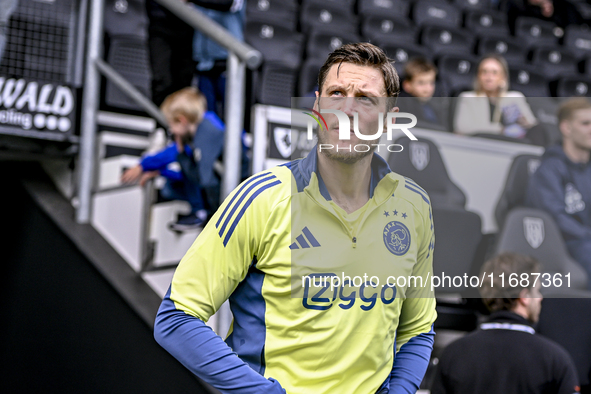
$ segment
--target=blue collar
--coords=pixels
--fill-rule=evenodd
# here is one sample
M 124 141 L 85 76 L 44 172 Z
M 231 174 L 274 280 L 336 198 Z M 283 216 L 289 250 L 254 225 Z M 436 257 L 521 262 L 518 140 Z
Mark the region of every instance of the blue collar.
M 328 201 L 332 200 L 325 184 L 318 170 L 317 144 L 306 157 L 293 164 L 295 166 L 302 177 L 303 183 L 301 186 L 306 187 L 310 181 L 312 173 L 316 173 L 319 185 L 320 194 Z M 386 161 L 376 153 L 373 153 L 371 164 L 370 197 L 371 199 L 373 197 L 375 189 L 380 181 L 391 171 Z M 294 169 L 292 165 L 292 172 Z

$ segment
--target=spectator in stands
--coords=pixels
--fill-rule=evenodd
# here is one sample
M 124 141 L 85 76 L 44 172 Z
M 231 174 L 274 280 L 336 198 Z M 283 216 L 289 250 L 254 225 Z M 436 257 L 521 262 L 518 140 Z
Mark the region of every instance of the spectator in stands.
M 536 334 L 532 325 L 538 321 L 541 308 L 540 280 L 534 286 L 534 278 L 531 274 L 540 272 L 539 264 L 534 258 L 511 253 L 503 253 L 486 262 L 482 269 L 485 281 L 481 289 L 483 300 L 492 313 L 488 321 L 480 326 L 480 329 L 448 345 L 439 361 L 431 394 L 470 393 L 501 393 L 505 394 L 540 393 L 548 393 L 571 394 L 579 391 L 575 366 L 570 356 L 561 346 L 546 338 Z M 520 280 L 516 287 L 511 287 L 507 281 L 509 277 L 522 278 L 522 274 L 530 278 L 527 283 Z
M 591 148 L 591 102 L 585 98 L 573 98 L 562 103 L 558 111 L 559 128 L 562 135 L 562 143 L 548 148 L 544 154 L 539 168 L 530 178 L 526 199 L 527 205 L 547 211 L 552 215 L 561 231 L 564 240 L 571 256 L 581 264 L 591 279 L 591 165 L 589 164 Z
M 524 138 L 530 128 L 536 124 L 536 119 L 522 93 L 515 91 L 509 91 L 509 72 L 506 60 L 497 54 L 484 56 L 479 65 L 474 85 L 474 91 L 463 92 L 459 96 L 454 118 L 454 131 L 459 134 L 471 135 L 479 133 L 498 134 L 516 138 Z
M 420 127 L 448 130 L 448 126 L 447 107 L 445 98 L 432 99 L 435 89 L 435 84 L 437 73 L 437 68 L 432 62 L 422 57 L 418 57 L 410 60 L 406 65 L 404 69 L 404 79 L 402 84 L 403 90 L 400 95 L 399 105 L 401 112 L 408 112 L 414 114 L 417 118 L 419 128 Z
M 181 216 L 177 222 L 170 225 L 171 229 L 181 231 L 199 227 L 207 219 L 207 213 L 200 186 L 197 177 L 191 176 L 195 171 L 189 173 L 189 177 L 182 169 L 180 164 L 195 160 L 195 152 L 191 144 L 198 128 L 203 121 L 206 108 L 206 101 L 204 96 L 194 88 L 185 88 L 168 96 L 160 106 L 169 124 L 169 128 L 173 141 L 162 150 L 156 153 L 147 155 L 142 158 L 140 164 L 125 171 L 121 179 L 125 184 L 139 181 L 142 186 L 150 179 L 160 175 L 166 177 L 166 183 L 160 194 L 166 200 L 183 200 L 189 202 L 191 209 L 190 215 Z
M 224 117 L 223 106 L 225 100 L 225 89 L 226 79 L 225 75 L 226 67 L 226 62 L 228 54 L 227 50 L 196 29 L 194 36 L 193 43 L 193 58 L 197 65 L 197 71 L 199 76 L 198 87 L 201 92 L 206 96 L 209 110 L 216 112 L 222 118 Z M 211 7 L 204 7 L 195 1 L 195 7 L 207 16 L 225 28 L 235 37 L 239 40 L 243 42 L 244 20 L 244 0 L 234 0 L 229 7 L 214 9 Z M 208 0 L 213 4 L 217 0 Z M 227 3 L 227 0 L 223 0 L 219 3 Z
M 516 20 L 520 17 L 534 17 L 546 21 L 550 21 L 563 29 L 570 24 L 581 24 L 586 22 L 576 7 L 569 0 L 560 0 L 558 3 L 553 0 L 510 0 L 507 4 L 508 21 L 511 34 L 515 35 Z
M 192 54 L 194 29 L 154 0 L 146 0 L 146 10 L 149 21 L 148 32 L 148 40 L 152 78 L 151 92 L 153 102 L 159 107 L 166 97 L 174 92 L 191 85 L 195 70 L 195 65 Z M 184 0 L 209 9 L 225 11 L 229 10 L 235 0 Z

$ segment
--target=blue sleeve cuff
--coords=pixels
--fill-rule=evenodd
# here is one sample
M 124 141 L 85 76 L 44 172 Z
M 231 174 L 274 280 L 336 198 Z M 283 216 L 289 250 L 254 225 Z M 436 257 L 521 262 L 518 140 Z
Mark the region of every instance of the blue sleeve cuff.
M 433 347 L 435 333 L 432 326 L 430 333 L 422 333 L 412 338 L 405 344 L 400 349 L 395 355 L 394 364 L 390 376 L 390 394 L 396 394 L 403 393 L 414 394 L 419 388 L 429 364 L 431 354 Z
M 187 368 L 196 375 L 223 393 L 242 394 L 258 394 L 262 393 L 277 394 L 285 394 L 285 391 L 277 381 L 265 378 L 253 370 L 236 355 L 228 345 L 201 320 L 176 309 L 174 304 L 170 297 L 170 289 L 169 289 L 159 309 L 156 319 L 154 333 L 156 341 Z

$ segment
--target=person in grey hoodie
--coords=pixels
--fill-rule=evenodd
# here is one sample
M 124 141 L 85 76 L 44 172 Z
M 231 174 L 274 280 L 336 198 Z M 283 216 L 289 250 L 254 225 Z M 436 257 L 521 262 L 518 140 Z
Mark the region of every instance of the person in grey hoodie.
M 558 111 L 559 128 L 562 135 L 562 144 L 549 147 L 543 155 L 541 164 L 537 171 L 530 177 L 526 199 L 526 204 L 532 207 L 542 209 L 548 212 L 552 215 L 560 229 L 568 250 L 572 257 L 581 264 L 591 279 L 591 167 L 590 163 L 591 141 L 591 102 L 585 98 L 573 98 L 562 103 Z

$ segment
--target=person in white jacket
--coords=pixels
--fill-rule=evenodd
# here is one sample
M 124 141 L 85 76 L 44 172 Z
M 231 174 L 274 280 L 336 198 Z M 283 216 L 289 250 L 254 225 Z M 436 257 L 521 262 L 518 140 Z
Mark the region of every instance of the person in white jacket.
M 454 119 L 454 133 L 469 135 L 480 133 L 499 134 L 517 138 L 523 138 L 529 129 L 537 123 L 536 119 L 523 94 L 516 91 L 509 91 L 509 74 L 507 62 L 503 57 L 494 54 L 485 56 L 480 62 L 474 84 L 474 91 L 463 92 L 459 96 Z

